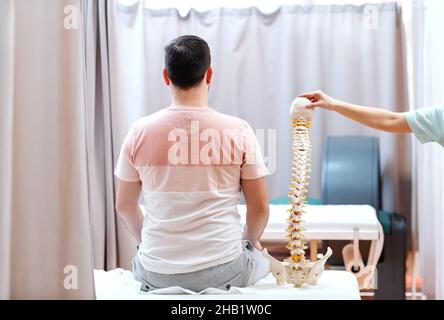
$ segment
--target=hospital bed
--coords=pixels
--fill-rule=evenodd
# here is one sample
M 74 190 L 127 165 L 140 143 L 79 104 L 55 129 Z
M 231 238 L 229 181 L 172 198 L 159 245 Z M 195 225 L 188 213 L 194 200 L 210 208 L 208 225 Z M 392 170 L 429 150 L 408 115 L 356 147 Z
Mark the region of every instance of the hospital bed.
M 356 279 L 352 274 L 344 271 L 325 271 L 316 286 L 305 286 L 301 288 L 295 288 L 291 285 L 277 286 L 274 279 L 271 274 L 250 287 L 244 288 L 231 287 L 229 291 L 223 291 L 215 289 L 208 289 L 204 292 L 199 294 L 174 287 L 156 293 L 150 292 L 149 293 L 140 291 L 140 283 L 134 279 L 130 271 L 121 269 L 116 269 L 106 272 L 102 270 L 95 270 L 94 275 L 95 280 L 96 296 L 97 300 L 360 300 L 360 294 Z

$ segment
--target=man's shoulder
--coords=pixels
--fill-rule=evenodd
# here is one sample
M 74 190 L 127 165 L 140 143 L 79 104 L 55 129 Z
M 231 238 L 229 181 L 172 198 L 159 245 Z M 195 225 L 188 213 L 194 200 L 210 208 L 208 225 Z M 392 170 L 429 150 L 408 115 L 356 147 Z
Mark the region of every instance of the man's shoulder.
M 251 127 L 249 123 L 245 120 L 239 117 L 231 115 L 214 110 L 217 115 L 218 118 L 225 123 L 234 127 L 242 129 L 248 129 Z
M 147 126 L 148 126 L 154 122 L 161 121 L 162 117 L 166 116 L 166 108 L 164 108 L 149 114 L 136 119 L 132 124 L 132 126 L 136 129 L 142 129 Z
M 232 115 L 218 111 L 213 108 L 209 109 L 211 115 L 204 113 L 197 117 L 197 119 L 205 119 L 206 126 L 214 125 L 215 128 L 236 129 L 244 131 L 251 131 L 251 126 L 245 119 Z M 176 119 L 174 113 L 169 112 L 168 108 L 163 108 L 153 113 L 139 118 L 133 122 L 132 126 L 135 131 L 139 133 L 143 131 L 157 130 L 165 127 L 165 124 Z

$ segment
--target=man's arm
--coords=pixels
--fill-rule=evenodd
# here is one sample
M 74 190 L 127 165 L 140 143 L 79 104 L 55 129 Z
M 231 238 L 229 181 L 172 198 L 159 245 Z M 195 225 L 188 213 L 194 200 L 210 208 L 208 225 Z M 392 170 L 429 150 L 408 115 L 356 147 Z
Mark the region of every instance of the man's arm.
M 128 229 L 140 244 L 141 241 L 141 232 L 143 224 L 143 215 L 140 209 L 138 202 L 141 189 L 141 182 L 129 182 L 118 180 L 117 184 L 116 203 L 116 210 L 120 217 L 124 222 Z
M 410 127 L 409 127 L 404 113 L 399 113 L 377 108 L 355 105 L 337 100 L 330 97 L 321 91 L 318 91 L 299 95 L 310 100 L 313 103 L 307 107 L 320 107 L 327 110 L 335 111 L 350 119 L 372 128 L 379 130 L 396 133 L 410 133 L 411 131 Z
M 268 221 L 269 215 L 268 195 L 266 189 L 264 177 L 256 179 L 241 179 L 241 185 L 244 195 L 247 209 L 246 222 L 243 234 L 243 239 L 250 240 L 256 249 L 263 250 L 259 241 L 266 226 Z

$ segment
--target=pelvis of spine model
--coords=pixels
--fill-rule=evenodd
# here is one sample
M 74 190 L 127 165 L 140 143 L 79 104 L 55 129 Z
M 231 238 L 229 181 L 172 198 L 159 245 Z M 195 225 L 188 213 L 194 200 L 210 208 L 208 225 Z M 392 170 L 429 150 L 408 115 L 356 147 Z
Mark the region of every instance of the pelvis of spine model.
M 278 285 L 283 285 L 286 283 L 292 284 L 296 287 L 300 287 L 305 283 L 309 285 L 315 285 L 323 273 L 325 264 L 328 259 L 332 254 L 332 249 L 328 247 L 326 254 L 321 258 L 315 262 L 312 262 L 304 259 L 300 262 L 297 270 L 293 269 L 292 264 L 286 260 L 282 262 L 271 256 L 265 248 L 262 253 L 270 262 L 270 270 L 275 278 Z
M 267 249 L 263 249 L 263 254 L 270 262 L 270 269 L 278 285 L 289 283 L 297 287 L 301 286 L 305 283 L 309 285 L 315 285 L 324 270 L 325 263 L 332 254 L 332 250 L 328 248 L 326 254 L 316 261 L 312 262 L 305 258 L 305 245 L 303 232 L 304 228 L 301 225 L 301 217 L 304 212 L 305 202 L 307 196 L 310 178 L 311 168 L 311 145 L 309 131 L 313 114 L 313 110 L 306 107 L 311 102 L 307 99 L 303 98 L 296 98 L 293 102 L 290 109 L 290 115 L 292 127 L 292 158 L 291 181 L 289 188 L 289 198 L 291 207 L 289 211 L 287 234 L 288 243 L 287 247 L 290 251 L 290 256 L 282 262 L 279 261 L 268 254 Z

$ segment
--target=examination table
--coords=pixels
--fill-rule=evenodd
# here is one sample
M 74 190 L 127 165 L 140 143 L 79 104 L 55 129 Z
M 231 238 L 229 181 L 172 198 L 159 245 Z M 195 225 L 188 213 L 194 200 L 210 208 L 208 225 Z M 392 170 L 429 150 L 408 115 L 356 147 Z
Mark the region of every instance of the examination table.
M 95 270 L 94 274 L 95 278 L 96 297 L 100 300 L 122 300 L 126 299 L 137 300 L 191 300 L 195 299 L 200 300 L 359 300 L 360 296 L 359 289 L 355 277 L 350 273 L 343 271 L 325 271 L 316 286 L 304 286 L 301 288 L 295 288 L 291 285 L 277 286 L 274 279 L 271 274 L 257 282 L 255 285 L 245 288 L 241 288 L 231 287 L 229 291 L 225 291 L 214 289 L 208 289 L 199 294 L 175 287 L 152 291 L 148 293 L 140 291 L 140 283 L 134 279 L 130 271 L 121 269 L 116 269 L 106 272 L 102 270 Z

